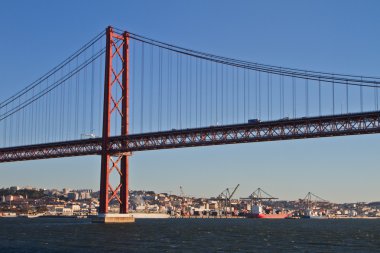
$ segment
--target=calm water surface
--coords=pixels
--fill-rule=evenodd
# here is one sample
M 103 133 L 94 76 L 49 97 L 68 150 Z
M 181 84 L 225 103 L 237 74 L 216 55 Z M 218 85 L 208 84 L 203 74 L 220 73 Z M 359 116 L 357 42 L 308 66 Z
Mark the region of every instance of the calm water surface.
M 0 252 L 158 252 L 380 252 L 380 220 L 269 220 L 235 219 L 152 219 L 139 220 L 131 224 L 92 224 L 88 219 L 40 219 L 0 218 Z

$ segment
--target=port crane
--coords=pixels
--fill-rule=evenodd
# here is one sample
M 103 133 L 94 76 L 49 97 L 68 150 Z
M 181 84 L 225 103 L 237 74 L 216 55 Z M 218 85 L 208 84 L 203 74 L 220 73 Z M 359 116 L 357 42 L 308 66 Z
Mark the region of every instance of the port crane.
M 271 195 L 262 189 L 260 188 L 258 188 L 253 192 L 246 198 L 241 198 L 241 200 L 244 200 L 251 201 L 251 205 L 256 204 L 261 204 L 261 201 L 266 200 L 270 201 L 271 200 L 278 199 L 278 198 Z
M 239 183 L 232 191 L 231 193 L 230 188 L 227 188 L 219 194 L 217 198 L 221 204 L 224 202 L 224 207 L 223 207 L 225 215 L 227 216 L 227 207 L 229 207 L 230 212 L 231 210 L 231 200 L 240 185 Z
M 307 194 L 302 201 L 305 205 L 305 209 L 308 210 L 312 209 L 312 205 L 315 204 L 319 203 L 320 204 L 325 204 L 330 202 L 326 200 L 311 192 L 308 192 Z

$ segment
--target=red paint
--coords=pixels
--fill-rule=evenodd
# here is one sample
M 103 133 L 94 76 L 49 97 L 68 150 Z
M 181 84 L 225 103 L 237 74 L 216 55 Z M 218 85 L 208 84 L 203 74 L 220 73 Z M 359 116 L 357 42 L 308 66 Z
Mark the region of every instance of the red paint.
M 258 218 L 275 219 L 286 219 L 284 218 L 288 217 L 292 215 L 287 213 L 285 213 L 280 214 L 251 214 L 253 215 L 248 217 L 251 218 Z
M 120 213 L 128 213 L 128 164 L 129 166 L 128 157 L 131 153 L 111 153 L 110 148 L 110 143 L 111 117 L 119 116 L 121 119 L 121 136 L 127 136 L 129 125 L 129 37 L 126 32 L 121 36 L 113 31 L 112 27 L 108 27 L 106 31 L 106 52 L 104 98 L 103 121 L 102 152 L 101 150 L 101 171 L 100 194 L 100 206 L 99 213 L 103 214 L 108 212 L 108 206 L 111 200 L 116 199 L 120 205 Z M 111 185 L 109 181 L 109 177 L 111 173 L 118 173 L 120 177 L 120 182 L 116 187 Z M 121 98 L 117 97 L 112 93 L 112 89 L 115 84 L 117 89 L 122 89 Z M 113 67 L 113 62 L 117 60 L 122 62 L 122 69 L 119 71 Z M 115 42 L 121 42 L 119 45 Z

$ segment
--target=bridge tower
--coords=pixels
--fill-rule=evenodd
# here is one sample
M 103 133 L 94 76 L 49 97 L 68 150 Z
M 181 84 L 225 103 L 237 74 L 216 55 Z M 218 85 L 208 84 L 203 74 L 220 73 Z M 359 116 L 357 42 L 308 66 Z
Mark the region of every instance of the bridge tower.
M 121 126 L 112 126 L 114 128 L 120 129 L 120 135 L 128 135 L 129 123 L 129 35 L 126 31 L 122 35 L 115 33 L 112 27 L 108 27 L 106 32 L 105 76 L 104 97 L 102 141 L 101 166 L 100 199 L 100 204 L 99 215 L 106 215 L 108 212 L 108 207 L 110 202 L 115 199 L 120 203 L 120 213 L 124 214 L 128 213 L 128 195 L 129 153 L 111 153 L 109 141 L 111 134 L 111 124 L 114 117 L 120 118 Z M 111 173 L 117 173 L 120 178 L 120 181 L 117 186 L 112 186 L 110 182 L 110 177 Z M 117 68 L 120 64 L 121 62 L 121 67 Z

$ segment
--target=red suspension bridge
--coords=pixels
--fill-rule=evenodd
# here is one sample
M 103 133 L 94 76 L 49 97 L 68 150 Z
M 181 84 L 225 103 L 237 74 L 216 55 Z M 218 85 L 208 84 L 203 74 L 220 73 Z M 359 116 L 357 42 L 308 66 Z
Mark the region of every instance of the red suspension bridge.
M 273 66 L 228 58 L 192 50 L 165 43 L 114 28 L 108 27 L 105 32 L 99 34 L 68 58 L 40 78 L 12 96 L 0 103 L 0 162 L 8 162 L 88 155 L 101 155 L 100 213 L 105 214 L 111 201 L 117 201 L 120 205 L 120 213 L 128 213 L 128 159 L 132 152 L 148 150 L 240 143 L 380 133 L 380 114 L 378 101 L 380 78 L 310 71 Z M 110 173 L 117 173 L 121 180 L 116 186 L 110 185 Z

